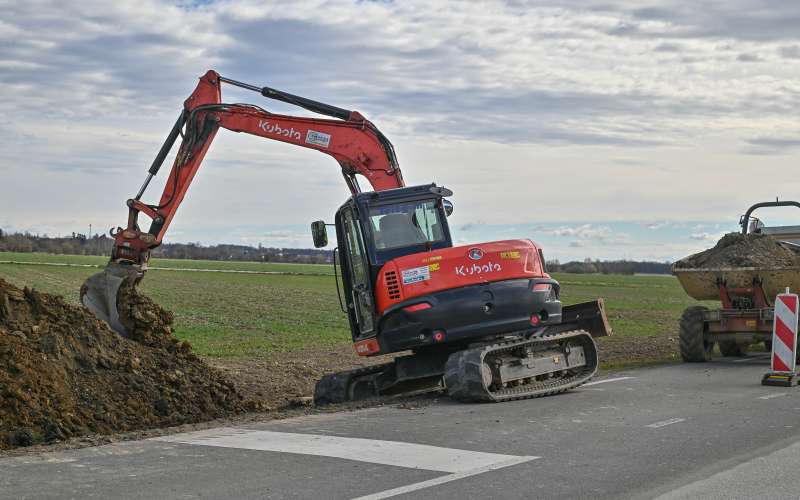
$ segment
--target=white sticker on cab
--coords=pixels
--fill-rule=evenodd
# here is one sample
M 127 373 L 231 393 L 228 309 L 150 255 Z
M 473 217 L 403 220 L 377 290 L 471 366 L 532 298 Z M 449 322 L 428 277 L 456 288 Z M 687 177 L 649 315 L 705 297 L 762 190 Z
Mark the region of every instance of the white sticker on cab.
M 423 266 L 419 267 L 405 270 L 402 270 L 402 281 L 404 285 L 415 283 L 422 281 L 429 280 L 430 278 L 430 270 L 429 266 Z

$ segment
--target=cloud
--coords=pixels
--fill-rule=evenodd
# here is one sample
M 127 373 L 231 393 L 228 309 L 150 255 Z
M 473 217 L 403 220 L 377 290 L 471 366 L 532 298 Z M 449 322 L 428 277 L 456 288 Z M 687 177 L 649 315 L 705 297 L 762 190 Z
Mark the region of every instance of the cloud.
M 790 46 L 783 46 L 778 49 L 778 51 L 781 57 L 789 59 L 800 59 L 800 46 L 796 45 L 792 45 Z
M 595 226 L 591 224 L 584 224 L 576 227 L 563 226 L 550 230 L 549 233 L 554 236 L 565 237 L 576 237 L 584 239 L 604 239 L 608 237 L 612 234 L 611 228 L 607 226 Z
M 741 62 L 759 62 L 763 61 L 763 58 L 762 58 L 756 54 L 752 54 L 742 53 L 737 56 L 737 60 Z
M 715 242 L 719 240 L 726 232 L 717 232 L 713 233 L 703 232 L 690 233 L 689 238 L 698 241 L 706 241 Z
M 755 155 L 771 155 L 784 154 L 800 148 L 800 137 L 760 137 L 747 140 L 748 148 L 744 149 L 744 153 Z
M 589 240 L 630 246 L 632 242 L 596 223 L 581 230 L 582 221 L 659 220 L 725 220 L 752 199 L 797 190 L 780 179 L 790 178 L 796 168 L 800 127 L 793 118 L 800 96 L 798 80 L 800 3 L 763 0 L 734 0 L 698 5 L 687 0 L 653 0 L 643 3 L 606 0 L 461 2 L 438 9 L 421 0 L 370 2 L 339 0 L 180 2 L 151 1 L 6 2 L 0 26 L 0 78 L 5 90 L 0 113 L 10 119 L 0 126 L 0 212 L 15 228 L 59 228 L 59 222 L 110 227 L 124 222 L 125 200 L 134 194 L 198 76 L 211 67 L 236 80 L 266 85 L 365 113 L 396 145 L 408 184 L 447 183 L 461 198 L 452 226 L 477 233 L 474 221 L 522 223 L 545 220 L 565 229 L 560 243 Z M 241 237 L 213 225 L 234 220 L 243 237 L 259 241 L 268 231 L 331 216 L 346 195 L 335 161 L 318 153 L 236 134 L 220 133 L 174 222 L 175 231 L 191 229 L 192 241 Z M 256 103 L 276 112 L 307 113 L 249 92 L 225 87 L 226 101 Z M 754 185 L 751 178 L 765 153 L 775 155 L 771 178 Z M 712 197 L 707 189 L 724 178 L 728 195 Z M 146 195 L 157 199 L 170 161 Z M 743 64 L 741 59 L 758 58 L 758 64 Z M 308 236 L 293 239 L 308 247 Z M 69 206 L 69 220 L 60 215 Z
M 655 52 L 676 53 L 680 52 L 684 49 L 681 45 L 673 43 L 664 42 L 659 44 L 653 49 Z

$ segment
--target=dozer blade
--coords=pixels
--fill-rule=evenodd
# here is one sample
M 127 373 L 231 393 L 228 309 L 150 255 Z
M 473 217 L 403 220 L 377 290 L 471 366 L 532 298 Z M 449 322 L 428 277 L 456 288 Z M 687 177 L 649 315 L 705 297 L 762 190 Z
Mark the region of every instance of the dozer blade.
M 82 304 L 94 312 L 98 318 L 107 322 L 112 329 L 124 337 L 128 337 L 128 332 L 120 321 L 117 303 L 118 293 L 122 284 L 134 285 L 140 281 L 144 274 L 143 270 L 138 266 L 114 263 L 109 263 L 103 271 L 88 278 L 81 288 L 80 295 Z

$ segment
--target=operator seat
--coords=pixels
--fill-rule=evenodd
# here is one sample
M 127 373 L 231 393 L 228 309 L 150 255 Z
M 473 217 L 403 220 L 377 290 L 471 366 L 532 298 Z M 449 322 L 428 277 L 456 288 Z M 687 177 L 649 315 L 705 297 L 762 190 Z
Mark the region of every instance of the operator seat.
M 392 248 L 409 245 L 426 243 L 427 239 L 421 230 L 413 224 L 408 214 L 400 213 L 386 214 L 380 219 L 379 226 L 379 234 L 377 239 L 387 248 Z

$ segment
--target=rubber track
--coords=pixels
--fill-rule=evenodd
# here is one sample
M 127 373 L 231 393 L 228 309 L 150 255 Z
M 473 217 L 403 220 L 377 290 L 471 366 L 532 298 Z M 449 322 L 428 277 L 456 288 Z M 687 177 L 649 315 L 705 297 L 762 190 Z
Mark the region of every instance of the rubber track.
M 352 370 L 324 375 L 315 385 L 314 396 L 314 401 L 315 405 L 322 405 L 336 403 L 342 403 L 352 401 L 349 397 L 349 389 L 355 379 L 367 375 L 372 375 L 380 372 L 393 364 L 391 363 L 387 363 L 364 367 Z M 373 398 L 365 398 L 361 400 L 367 400 Z
M 533 339 L 518 340 L 479 347 L 455 353 L 449 358 L 445 368 L 445 383 L 449 395 L 457 400 L 465 402 L 497 402 L 536 398 L 552 395 L 576 388 L 590 380 L 596 372 L 598 367 L 597 349 L 590 334 L 582 329 L 537 337 Z M 534 344 L 558 342 L 572 338 L 579 339 L 584 336 L 583 342 L 587 363 L 577 374 L 564 378 L 557 378 L 525 384 L 492 392 L 484 384 L 482 372 L 483 363 L 487 355 L 515 349 L 528 344 Z

